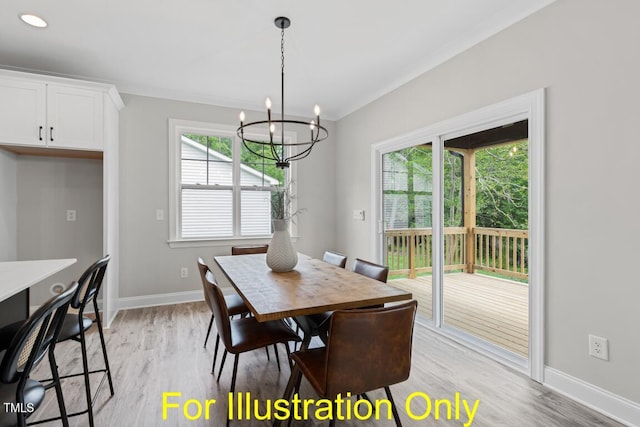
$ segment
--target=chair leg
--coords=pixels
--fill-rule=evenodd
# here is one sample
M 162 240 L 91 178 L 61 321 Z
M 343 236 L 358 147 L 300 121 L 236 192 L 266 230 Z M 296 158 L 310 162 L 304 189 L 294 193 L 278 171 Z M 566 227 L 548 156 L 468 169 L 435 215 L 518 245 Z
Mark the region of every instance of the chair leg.
M 216 380 L 218 383 L 222 372 L 222 370 L 226 359 L 227 353 L 226 349 L 223 354 L 223 355 L 219 372 Z
M 402 424 L 394 401 L 390 390 L 389 386 L 385 386 L 384 388 L 388 399 L 391 403 L 392 411 L 396 424 L 397 427 L 402 427 Z
M 268 361 L 270 361 L 270 355 L 269 350 L 267 345 L 266 347 L 264 347 L 266 352 Z
M 286 350 L 288 363 L 290 368 L 290 372 L 293 368 L 293 364 L 292 361 L 290 357 L 290 351 L 289 344 L 290 343 L 286 342 L 284 344 Z M 295 341 L 294 344 L 295 346 Z
M 18 427 L 27 427 L 26 416 L 26 414 L 24 413 L 18 413 L 17 416 L 18 423 Z
M 84 330 L 81 325 L 80 330 L 80 338 L 81 348 L 83 367 L 83 371 L 85 383 L 85 387 L 87 406 L 87 412 L 89 420 L 89 426 L 93 427 L 94 425 L 92 406 L 92 398 L 90 384 L 89 372 L 87 356 L 87 352 L 85 336 Z M 82 321 L 80 317 L 80 322 Z
M 114 388 L 108 358 L 105 340 L 104 337 L 101 318 L 98 308 L 96 300 L 94 298 L 93 302 L 95 313 L 99 334 L 103 355 L 110 391 L 111 396 L 115 395 L 114 394 Z
M 277 364 L 279 372 L 281 371 L 280 361 L 279 359 L 279 355 L 278 353 L 276 344 L 273 345 L 275 355 L 276 357 Z
M 50 367 L 52 374 L 60 415 L 61 420 L 64 427 L 68 427 L 69 426 L 67 414 L 58 371 L 53 349 L 55 348 L 52 346 L 49 351 L 49 357 Z
M 236 379 L 238 363 L 239 358 L 239 354 L 236 354 L 234 360 L 234 365 L 232 379 L 230 391 L 230 394 L 233 395 L 235 388 Z M 228 417 L 227 420 L 226 426 L 228 427 L 230 423 L 230 417 Z
M 232 379 L 230 390 L 230 393 L 233 394 L 235 390 L 235 386 L 237 373 L 237 370 L 239 358 L 239 354 L 236 354 L 234 360 L 234 366 L 233 370 Z
M 212 314 L 208 327 L 208 328 L 204 344 L 205 349 L 210 335 L 210 334 L 214 320 L 214 315 Z
M 214 352 L 214 356 L 211 373 L 214 374 L 215 372 L 215 366 L 217 358 L 218 350 L 219 348 L 220 338 L 219 334 L 217 334 L 215 348 Z

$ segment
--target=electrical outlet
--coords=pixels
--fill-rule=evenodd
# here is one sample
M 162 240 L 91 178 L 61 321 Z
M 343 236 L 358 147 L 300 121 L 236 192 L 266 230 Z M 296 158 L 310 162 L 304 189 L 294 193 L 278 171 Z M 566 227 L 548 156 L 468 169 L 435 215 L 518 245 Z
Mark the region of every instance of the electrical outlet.
M 608 348 L 608 339 L 592 335 L 589 335 L 589 355 L 593 357 L 609 361 Z
M 164 219 L 164 210 L 160 209 L 157 209 L 156 212 L 156 220 L 159 221 L 163 221 Z
M 66 220 L 69 221 L 76 221 L 76 210 L 67 210 L 66 213 Z
M 183 278 L 188 278 L 188 268 L 186 267 L 182 267 L 180 271 L 180 277 Z

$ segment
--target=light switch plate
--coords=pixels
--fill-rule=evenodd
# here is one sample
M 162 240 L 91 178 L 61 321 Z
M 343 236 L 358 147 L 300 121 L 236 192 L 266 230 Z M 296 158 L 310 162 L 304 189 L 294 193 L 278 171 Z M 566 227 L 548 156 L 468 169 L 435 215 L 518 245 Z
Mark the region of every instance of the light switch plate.
M 362 222 L 365 218 L 365 211 L 363 210 L 353 210 L 352 215 L 353 219 L 356 220 L 362 220 Z

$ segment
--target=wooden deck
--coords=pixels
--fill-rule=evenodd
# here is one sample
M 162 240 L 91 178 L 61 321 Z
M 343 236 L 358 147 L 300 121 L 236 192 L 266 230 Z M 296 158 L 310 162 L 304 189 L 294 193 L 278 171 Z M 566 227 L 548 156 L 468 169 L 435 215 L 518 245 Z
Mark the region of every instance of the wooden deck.
M 444 276 L 444 323 L 457 328 L 502 347 L 524 357 L 528 357 L 528 285 L 479 274 L 451 273 Z M 390 279 L 389 284 L 402 289 L 410 291 L 419 302 L 418 312 L 428 318 L 432 318 L 432 276 L 422 276 L 415 279 Z

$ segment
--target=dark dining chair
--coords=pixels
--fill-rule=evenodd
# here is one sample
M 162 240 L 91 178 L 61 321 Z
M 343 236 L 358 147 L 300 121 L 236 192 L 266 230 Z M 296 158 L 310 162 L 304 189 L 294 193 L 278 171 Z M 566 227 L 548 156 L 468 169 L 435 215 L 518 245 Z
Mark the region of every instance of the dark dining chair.
M 323 255 L 323 261 L 341 268 L 345 268 L 347 260 L 347 256 L 337 252 L 326 250 Z
M 61 379 L 83 376 L 84 380 L 87 409 L 67 415 L 71 417 L 87 413 L 89 426 L 94 427 L 93 410 L 94 396 L 92 396 L 90 374 L 104 373 L 98 391 L 106 376 L 109 385 L 110 395 L 114 396 L 114 389 L 103 330 L 102 321 L 98 304 L 98 297 L 111 256 L 106 255 L 87 268 L 78 281 L 79 286 L 72 299 L 70 306 L 75 309 L 73 313 L 67 313 L 62 326 L 58 340 L 59 343 L 67 341 L 74 341 L 80 343 L 81 356 L 83 368 L 81 373 L 71 374 L 60 376 Z M 97 326 L 104 367 L 90 370 L 86 339 L 87 333 L 93 325 Z M 93 311 L 93 318 L 85 316 L 86 309 Z
M 363 275 L 378 281 L 386 283 L 387 281 L 389 269 L 388 266 L 378 264 L 358 258 L 355 259 L 353 266 L 353 272 Z
M 353 272 L 357 273 L 378 281 L 385 283 L 387 282 L 388 274 L 389 270 L 388 266 L 378 264 L 358 258 L 355 259 L 353 266 Z M 370 308 L 382 307 L 385 305 L 383 304 L 382 304 L 365 307 Z
M 353 272 L 387 284 L 387 278 L 389 275 L 389 267 L 358 258 L 353 262 Z M 307 316 L 307 328 L 311 330 L 311 336 L 318 336 L 326 346 L 327 340 L 327 335 L 329 332 L 329 319 L 331 316 L 331 311 Z M 328 258 L 332 264 L 339 259 L 336 255 L 329 255 Z M 374 305 L 362 308 L 371 308 L 384 307 L 384 303 L 379 305 Z M 344 262 L 346 266 L 347 259 L 344 256 Z
M 213 303 L 207 290 L 206 274 L 211 270 L 203 259 L 200 256 L 197 261 L 203 288 L 205 301 L 212 312 L 204 344 L 205 348 L 207 343 L 215 317 L 214 312 Z M 227 309 L 230 316 L 241 315 L 248 315 L 250 311 L 240 296 L 236 293 L 234 294 L 226 295 L 224 298 Z M 215 365 L 217 358 L 220 339 L 219 333 L 217 334 L 211 373 L 213 373 L 215 369 Z
M 312 337 L 317 336 L 326 344 L 328 329 L 328 321 L 332 314 L 331 310 L 326 312 L 304 316 L 308 332 Z M 327 250 L 324 252 L 322 260 L 327 263 L 340 268 L 346 268 L 347 256 L 337 252 Z M 297 317 L 296 321 L 298 325 L 295 332 L 299 333 L 299 325 L 301 319 Z
M 237 374 L 239 355 L 243 353 L 281 343 L 285 346 L 288 357 L 290 353 L 288 341 L 297 341 L 301 339 L 282 321 L 258 322 L 255 317 L 250 317 L 231 319 L 227 309 L 222 291 L 216 283 L 212 273 L 208 271 L 205 276 L 206 288 L 213 305 L 215 320 L 218 331 L 225 349 L 223 359 L 217 379 L 219 382 L 227 352 L 235 355 L 230 393 L 234 393 Z M 280 364 L 277 351 L 276 358 L 278 362 L 278 368 L 280 371 Z M 227 420 L 227 427 L 230 421 Z
M 55 358 L 54 349 L 70 304 L 79 284 L 75 282 L 59 295 L 52 298 L 36 310 L 27 320 L 10 325 L 5 331 L 10 330 L 14 333 L 0 363 L 0 401 L 2 405 L 0 412 L 0 427 L 15 426 L 23 427 L 27 425 L 27 419 L 41 404 L 45 396 L 45 385 L 28 377 L 33 369 L 48 353 L 50 367 L 52 374 L 52 384 L 55 389 L 60 415 L 57 419 L 61 419 L 63 426 L 69 426 Z M 17 411 L 7 410 L 13 405 Z
M 256 254 L 267 253 L 268 248 L 268 244 L 263 244 L 261 245 L 250 245 L 236 246 L 232 246 L 231 250 L 233 255 L 239 255 Z
M 338 310 L 333 313 L 330 322 L 329 338 L 326 346 L 292 353 L 290 357 L 295 363 L 283 398 L 289 400 L 293 391 L 299 391 L 301 376 L 305 377 L 320 397 L 333 401 L 333 414 L 337 413 L 337 404 L 335 400 L 338 394 L 360 396 L 377 389 L 384 388 L 397 427 L 402 425 L 389 386 L 408 380 L 410 374 L 413 330 L 417 305 L 417 301 L 413 300 L 403 304 L 386 307 L 368 309 Z M 330 421 L 330 426 L 335 426 L 335 418 Z
M 232 246 L 231 248 L 232 256 L 239 255 L 265 254 L 266 254 L 270 245 L 266 244 L 258 244 L 256 245 L 246 245 Z M 270 362 L 270 356 L 268 347 L 265 347 L 265 351 L 268 359 Z M 277 350 L 274 345 L 274 352 L 276 352 L 277 357 Z

